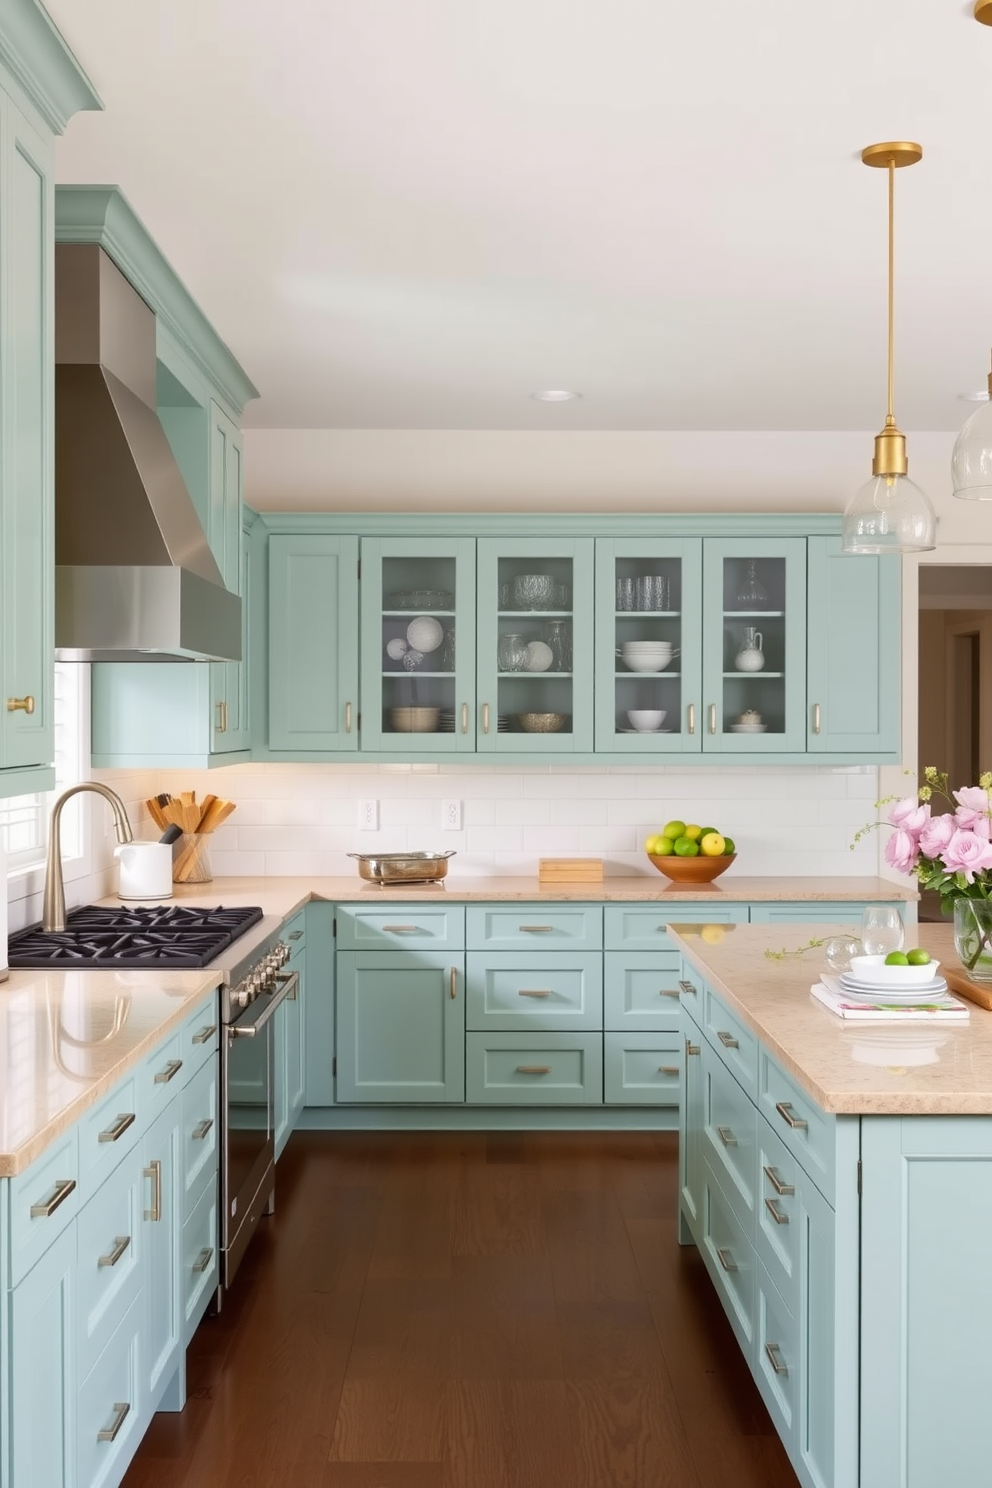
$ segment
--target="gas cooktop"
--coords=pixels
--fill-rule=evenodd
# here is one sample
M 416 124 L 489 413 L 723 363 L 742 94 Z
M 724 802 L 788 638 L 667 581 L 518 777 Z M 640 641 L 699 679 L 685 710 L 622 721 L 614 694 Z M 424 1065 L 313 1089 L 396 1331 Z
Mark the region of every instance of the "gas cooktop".
M 261 907 L 207 908 L 173 905 L 165 907 L 109 907 L 87 906 L 68 913 L 65 932 L 46 932 L 37 924 L 9 937 L 8 958 L 10 967 L 86 966 L 199 968 L 208 964 L 262 917 Z

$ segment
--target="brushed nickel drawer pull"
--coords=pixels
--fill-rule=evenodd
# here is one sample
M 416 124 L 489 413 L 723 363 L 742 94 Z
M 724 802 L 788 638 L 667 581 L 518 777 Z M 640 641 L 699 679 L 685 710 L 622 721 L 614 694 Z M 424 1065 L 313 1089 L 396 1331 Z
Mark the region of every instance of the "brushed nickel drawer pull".
M 781 1225 L 790 1224 L 789 1216 L 779 1209 L 777 1199 L 766 1197 L 764 1201 L 766 1207 L 773 1218 L 776 1224 Z
M 192 1044 L 204 1044 L 218 1031 L 218 1025 L 215 1023 L 210 1025 L 206 1025 L 192 1036 Z
M 775 1108 L 780 1115 L 786 1122 L 790 1128 L 804 1130 L 808 1129 L 808 1122 L 804 1119 L 797 1117 L 792 1114 L 792 1102 L 777 1102 Z
M 115 1402 L 113 1407 L 115 1414 L 114 1419 L 110 1427 L 104 1428 L 98 1431 L 97 1436 L 98 1442 L 114 1442 L 130 1410 L 130 1404 L 126 1402 Z
M 6 701 L 7 712 L 22 711 L 28 715 L 32 715 L 35 710 L 35 699 L 33 695 L 27 695 L 22 698 L 12 697 L 8 697 Z
M 553 931 L 554 927 L 551 925 L 541 924 L 543 925 L 528 925 L 522 924 L 518 926 L 519 931 L 530 933 L 544 933 Z
M 214 1253 L 213 1248 L 208 1246 L 203 1248 L 200 1252 L 197 1260 L 192 1263 L 192 1270 L 195 1274 L 204 1272 L 208 1269 Z
M 676 998 L 680 995 L 678 988 L 663 988 L 659 990 L 659 996 Z
M 726 1272 L 735 1272 L 739 1269 L 737 1264 L 729 1254 L 728 1250 L 725 1248 L 716 1247 L 716 1253 L 721 1266 Z
M 352 730 L 352 704 L 349 700 L 345 705 L 345 730 L 346 734 L 350 734 Z
M 77 1185 L 75 1179 L 58 1180 L 50 1198 L 40 1203 L 32 1204 L 30 1208 L 30 1217 L 49 1217 L 70 1195 Z
M 689 702 L 687 710 L 687 731 L 689 735 L 694 735 L 695 731 L 695 705 Z
M 149 1166 L 142 1169 L 143 1177 L 151 1179 L 153 1184 L 153 1195 L 152 1208 L 144 1210 L 144 1219 L 154 1222 L 160 1221 L 162 1217 L 162 1164 L 160 1160 L 153 1160 Z
M 418 925 L 404 924 L 389 924 L 381 926 L 384 933 L 416 933 L 419 929 Z
M 115 1122 L 110 1128 L 100 1131 L 98 1135 L 98 1143 L 104 1143 L 116 1142 L 134 1122 L 136 1118 L 136 1113 L 120 1113 Z
M 107 1255 L 98 1256 L 98 1267 L 112 1267 L 116 1265 L 131 1243 L 130 1236 L 116 1236 L 113 1248 Z
M 697 996 L 697 989 L 692 983 L 686 980 L 680 980 L 678 984 L 680 990 L 683 994 Z
M 789 1371 L 787 1366 L 780 1356 L 780 1346 L 774 1343 L 767 1343 L 764 1345 L 766 1354 L 776 1375 L 788 1375 Z
M 449 981 L 450 996 L 451 1000 L 455 1000 L 457 996 L 457 968 L 453 966 L 450 968 Z
M 717 1036 L 721 1043 L 725 1048 L 732 1049 L 740 1048 L 738 1039 L 728 1032 L 717 1030 Z
M 524 989 L 518 989 L 518 995 L 522 997 L 541 998 L 547 998 L 553 995 L 550 990 L 532 989 L 534 990 Z
M 783 1182 L 780 1178 L 775 1168 L 765 1165 L 763 1168 L 763 1172 L 775 1190 L 776 1194 L 780 1196 L 788 1196 L 795 1194 L 795 1189 L 794 1185 Z
M 169 1060 L 164 1069 L 154 1075 L 154 1083 L 168 1083 L 172 1080 L 182 1067 L 183 1062 L 180 1058 L 179 1060 Z
M 659 1066 L 659 1072 L 670 1076 L 678 1075 L 680 1072 L 679 1066 L 669 1066 Z
M 551 1066 L 523 1066 L 517 1066 L 517 1072 L 526 1074 L 539 1075 L 547 1074 L 551 1072 Z
M 716 723 L 716 704 L 709 704 L 709 733 L 714 736 L 717 730 Z
M 819 735 L 821 731 L 821 705 L 817 703 L 813 705 L 813 731 L 814 735 Z
M 296 941 L 303 938 L 304 932 L 303 930 L 294 930 L 287 935 L 288 940 Z
M 687 1056 L 700 1055 L 700 1046 L 695 1045 L 687 1040 L 686 1043 L 686 1047 L 685 1051 Z
M 468 733 L 468 729 L 469 711 L 467 702 L 463 702 L 461 709 L 461 731 L 463 735 Z
M 193 1129 L 191 1133 L 191 1139 L 199 1141 L 205 1139 L 214 1124 L 214 1118 L 206 1118 L 198 1123 Z
M 722 1143 L 725 1147 L 738 1146 L 738 1140 L 729 1128 L 718 1125 L 716 1129 Z

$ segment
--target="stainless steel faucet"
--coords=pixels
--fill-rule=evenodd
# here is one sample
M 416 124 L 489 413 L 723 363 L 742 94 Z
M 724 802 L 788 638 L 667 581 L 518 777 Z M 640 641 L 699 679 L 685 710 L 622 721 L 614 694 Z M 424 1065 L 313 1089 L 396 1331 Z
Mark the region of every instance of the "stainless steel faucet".
M 133 834 L 124 804 L 118 795 L 106 786 L 93 782 L 85 782 L 71 787 L 64 791 L 55 802 L 50 820 L 43 901 L 42 929 L 46 932 L 66 930 L 64 887 L 61 856 L 60 829 L 61 812 L 66 801 L 77 793 L 90 791 L 102 796 L 109 802 L 113 811 L 115 831 L 119 844 L 133 841 Z

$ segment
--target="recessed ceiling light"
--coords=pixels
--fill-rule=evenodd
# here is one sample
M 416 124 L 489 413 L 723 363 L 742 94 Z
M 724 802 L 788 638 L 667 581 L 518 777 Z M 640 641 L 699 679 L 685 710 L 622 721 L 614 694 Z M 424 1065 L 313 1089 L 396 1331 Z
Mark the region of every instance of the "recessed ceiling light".
M 531 396 L 538 400 L 550 403 L 562 403 L 579 399 L 582 395 L 575 391 L 560 389 L 549 389 L 535 392 Z
M 963 392 L 957 395 L 960 400 L 972 402 L 984 402 L 989 401 L 990 396 L 989 391 L 985 389 Z

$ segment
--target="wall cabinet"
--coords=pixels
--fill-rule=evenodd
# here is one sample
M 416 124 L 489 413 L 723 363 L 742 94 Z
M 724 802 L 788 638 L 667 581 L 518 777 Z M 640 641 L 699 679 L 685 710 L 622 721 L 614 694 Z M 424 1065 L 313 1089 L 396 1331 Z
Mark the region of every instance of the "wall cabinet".
M 351 534 L 340 530 L 347 518 L 261 516 L 254 538 L 268 549 L 268 753 L 302 759 L 359 751 L 367 758 L 524 757 L 560 760 L 675 756 L 700 762 L 722 759 L 895 759 L 898 747 L 899 567 L 877 558 L 846 558 L 830 532 L 803 533 L 801 519 L 738 519 L 736 536 L 705 536 L 705 518 L 686 536 L 686 518 L 616 520 L 626 536 L 607 536 L 593 519 L 571 520 L 565 537 L 552 519 L 519 518 L 513 538 L 494 535 L 491 525 L 460 517 L 461 537 L 423 517 L 404 535 L 381 535 L 359 523 Z M 864 653 L 872 660 L 852 676 L 850 657 Z M 360 622 L 350 576 L 360 571 Z

